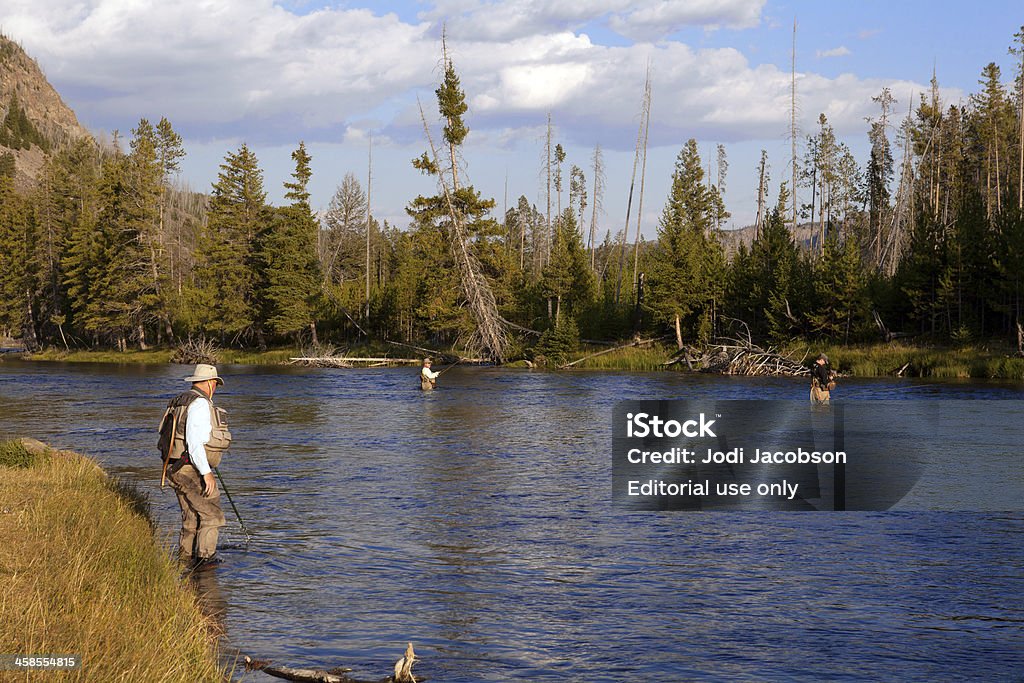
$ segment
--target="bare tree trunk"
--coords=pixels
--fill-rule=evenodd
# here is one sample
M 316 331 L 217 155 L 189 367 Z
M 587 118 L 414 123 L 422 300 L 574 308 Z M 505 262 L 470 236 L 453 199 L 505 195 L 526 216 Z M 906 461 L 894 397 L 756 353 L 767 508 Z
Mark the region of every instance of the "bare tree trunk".
M 364 320 L 369 317 L 370 297 L 370 266 L 371 244 L 371 194 L 372 172 L 372 134 L 369 139 L 368 154 L 367 192 L 366 211 L 366 223 L 365 284 Z M 315 323 L 313 329 L 314 345 L 316 340 Z
M 629 194 L 627 204 L 627 211 L 625 224 L 619 246 L 619 272 L 616 285 L 615 300 L 616 305 L 621 302 L 621 293 L 625 264 L 625 252 L 629 229 L 633 196 L 635 185 L 635 179 L 637 167 L 639 162 L 641 141 L 644 131 L 644 120 L 642 116 L 636 143 Z
M 641 179 L 637 218 L 636 235 L 634 244 L 633 265 L 633 279 L 635 283 L 639 271 L 638 264 L 639 243 L 641 232 L 641 226 L 645 181 L 646 160 L 648 147 L 651 95 L 650 65 L 648 65 L 643 102 L 642 120 L 644 132 L 643 149 L 641 169 Z
M 754 235 L 755 239 L 759 236 L 764 217 L 765 189 L 766 151 L 762 150 L 759 168 L 759 173 L 758 206 L 755 224 L 755 231 Z
M 552 223 L 551 218 L 551 197 L 552 175 L 551 165 L 552 163 L 552 149 L 551 144 L 552 132 L 551 115 L 549 111 L 547 118 L 547 128 L 545 150 L 546 178 L 546 220 L 545 243 L 545 257 L 543 265 L 546 265 L 550 260 Z
M 826 192 L 827 186 L 826 179 L 826 175 L 822 172 L 820 192 L 819 215 L 819 231 L 821 246 L 821 253 L 824 254 L 825 238 L 826 238 L 825 229 Z
M 986 164 L 986 216 L 990 221 L 992 217 L 991 204 L 991 168 L 992 162 L 991 160 L 992 154 L 990 150 L 987 155 Z
M 595 148 L 593 160 L 594 162 L 594 188 L 592 200 L 592 217 L 590 228 L 589 246 L 591 254 L 591 270 L 596 273 L 596 230 L 598 210 L 602 202 L 603 189 L 603 184 L 602 180 L 604 171 L 603 166 L 603 161 L 599 143 Z
M 998 139 L 994 140 L 995 144 L 996 189 L 996 208 L 997 214 L 1001 212 L 1001 185 L 1000 174 L 999 151 Z
M 680 317 L 677 313 L 674 317 L 674 326 L 677 348 L 681 350 L 683 347 L 683 342 L 681 332 L 681 324 Z
M 517 212 L 517 222 L 520 232 L 520 269 L 522 272 L 525 268 L 525 234 L 526 230 L 525 219 L 522 215 Z
M 792 182 L 791 188 L 792 196 L 792 221 L 794 235 L 798 224 L 797 220 L 797 135 L 796 112 L 796 73 L 795 69 L 796 59 L 796 38 L 797 24 L 794 18 L 793 29 L 792 48 L 791 83 L 791 148 Z
M 1022 50 L 1021 73 L 1020 103 L 1019 122 L 1019 160 L 1018 193 L 1018 209 L 1024 209 L 1024 50 Z
M 812 176 L 811 180 L 812 190 L 812 200 L 810 210 L 810 222 L 809 220 L 810 235 L 809 239 L 813 245 L 813 238 L 814 218 L 817 196 L 817 180 L 818 170 L 816 162 L 815 166 L 812 170 Z M 819 245 L 819 247 L 823 247 L 823 245 Z

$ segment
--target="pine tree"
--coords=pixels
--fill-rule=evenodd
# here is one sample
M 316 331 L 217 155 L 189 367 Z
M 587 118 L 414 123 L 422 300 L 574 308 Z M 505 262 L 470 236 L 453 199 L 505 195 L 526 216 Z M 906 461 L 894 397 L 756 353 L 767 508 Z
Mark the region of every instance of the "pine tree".
M 867 289 L 867 283 L 858 244 L 852 239 L 841 241 L 835 233 L 830 233 L 825 242 L 822 255 L 814 270 L 817 305 L 807 314 L 814 332 L 848 343 L 869 326 L 870 302 Z
M 316 249 L 318 225 L 309 204 L 308 184 L 311 177 L 310 158 L 302 142 L 299 147 L 292 155 L 295 165 L 292 182 L 285 183 L 286 196 L 292 203 L 277 210 L 268 230 L 260 237 L 258 258 L 266 285 L 264 293 L 266 322 L 271 332 L 277 335 L 295 335 L 308 328 L 316 344 L 315 313 L 318 293 L 320 289 L 320 275 Z
M 262 284 L 256 266 L 253 247 L 256 240 L 267 228 L 270 216 L 263 187 L 263 178 L 255 154 L 243 143 L 238 151 L 227 155 L 212 190 L 206 225 L 200 236 L 196 258 L 195 280 L 188 290 L 186 322 L 191 330 L 214 333 L 224 339 L 229 336 L 236 338 L 262 333 L 258 326 L 260 310 L 257 287 Z
M 325 228 L 321 240 L 321 267 L 325 283 L 344 284 L 347 280 L 358 280 L 358 271 L 361 261 L 361 250 L 365 237 L 365 216 L 367 197 L 354 173 L 346 173 L 341 183 L 336 189 L 323 220 Z
M 679 348 L 683 343 L 683 329 L 702 340 L 711 336 L 715 306 L 723 286 L 724 260 L 720 243 L 710 233 L 715 217 L 716 206 L 713 193 L 704 183 L 704 174 L 695 139 L 690 139 L 678 155 L 669 196 L 658 225 L 658 242 L 653 251 L 648 268 L 649 295 L 646 305 L 658 319 L 673 324 Z
M 28 244 L 26 236 L 29 230 L 29 218 L 24 201 L 15 192 L 13 180 L 8 177 L 0 177 L 0 337 L 14 337 L 21 338 L 26 325 L 29 321 L 26 316 L 29 302 L 26 296 L 28 273 L 26 269 Z
M 562 317 L 563 303 L 571 314 L 577 314 L 593 300 L 593 281 L 579 231 L 572 208 L 566 208 L 557 221 L 552 248 L 551 261 L 544 267 L 541 285 L 543 295 L 555 302 L 554 311 L 554 325 L 558 325 Z
M 158 323 L 170 333 L 172 312 L 164 294 L 171 289 L 170 265 L 163 232 L 162 211 L 162 200 L 165 191 L 164 176 L 165 170 L 161 159 L 157 130 L 145 119 L 141 119 L 130 142 L 131 151 L 126 160 L 127 190 L 132 199 L 126 206 L 126 220 L 130 228 L 138 237 L 138 251 L 132 255 L 140 261 L 129 266 L 146 282 L 136 283 L 135 289 L 146 294 L 137 302 L 139 309 L 135 318 L 135 332 L 141 348 L 146 348 L 146 327 Z

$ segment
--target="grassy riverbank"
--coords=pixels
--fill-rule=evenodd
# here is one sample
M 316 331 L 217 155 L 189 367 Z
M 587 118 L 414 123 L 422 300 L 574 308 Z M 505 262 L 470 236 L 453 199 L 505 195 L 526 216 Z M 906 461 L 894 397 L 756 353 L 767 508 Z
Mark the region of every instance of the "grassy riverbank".
M 781 350 L 795 360 L 805 356 L 805 363 L 809 366 L 813 358 L 823 351 L 829 356 L 832 367 L 848 377 L 894 377 L 902 370 L 901 376 L 940 379 L 990 379 L 1024 381 L 1024 358 L 1017 356 L 1015 348 L 1005 344 L 978 345 L 958 347 L 888 343 L 844 346 L 820 345 L 803 343 Z M 623 348 L 588 359 L 577 365 L 577 369 L 645 372 L 665 369 L 664 363 L 675 353 L 675 345 L 657 344 L 648 346 Z M 602 350 L 601 346 L 571 353 L 566 360 L 573 361 Z M 679 363 L 669 367 L 674 370 L 686 370 L 685 364 Z
M 213 647 L 213 627 L 200 612 L 193 595 L 182 584 L 177 566 L 156 543 L 140 495 L 108 478 L 93 461 L 73 453 L 36 447 L 27 449 L 20 441 L 0 442 L 0 549 L 0 578 L 5 584 L 0 606 L 0 654 L 80 655 L 83 667 L 71 677 L 89 681 L 216 681 L 222 679 Z M 62 679 L 68 674 L 6 674 L 11 680 Z
M 22 355 L 23 359 L 33 361 L 81 362 L 137 364 L 169 364 L 174 356 L 174 349 L 160 348 L 143 351 L 131 350 L 125 352 L 98 350 L 79 350 L 69 351 L 53 348 Z M 290 358 L 300 355 L 299 350 L 292 348 L 261 351 L 255 350 L 223 349 L 218 351 L 218 364 L 271 365 L 287 363 Z
M 1016 349 L 1006 344 L 972 345 L 959 347 L 923 346 L 893 342 L 895 343 L 853 346 L 827 346 L 819 348 L 828 355 L 833 367 L 843 373 L 857 377 L 895 376 L 902 371 L 901 376 L 941 379 L 994 379 L 1020 381 L 1024 380 L 1024 358 L 1016 355 Z M 811 355 L 816 355 L 820 350 L 814 347 Z
M 870 377 L 899 376 L 941 379 L 991 379 L 1024 381 L 1024 361 L 1009 344 L 997 343 L 955 347 L 936 345 L 919 345 L 894 342 L 851 346 L 797 343 L 782 351 L 796 359 L 806 355 L 807 365 L 821 350 L 828 354 L 833 367 L 845 376 Z M 578 369 L 648 372 L 666 369 L 665 363 L 675 352 L 672 344 L 653 344 L 641 347 L 627 347 L 587 359 L 574 367 Z M 60 351 L 50 349 L 25 356 L 27 360 L 78 362 L 141 363 L 165 364 L 171 362 L 173 351 L 169 349 L 124 352 L 102 351 Z M 295 347 L 262 351 L 223 349 L 218 351 L 219 364 L 270 365 L 287 363 L 289 359 L 307 353 Z M 351 346 L 344 350 L 345 355 L 357 357 L 416 357 L 417 351 L 397 352 L 395 347 L 377 344 Z M 574 361 L 603 350 L 608 347 L 586 347 L 567 355 L 565 361 Z M 685 364 L 677 363 L 667 369 L 686 370 Z M 525 367 L 526 363 L 512 363 L 512 367 Z

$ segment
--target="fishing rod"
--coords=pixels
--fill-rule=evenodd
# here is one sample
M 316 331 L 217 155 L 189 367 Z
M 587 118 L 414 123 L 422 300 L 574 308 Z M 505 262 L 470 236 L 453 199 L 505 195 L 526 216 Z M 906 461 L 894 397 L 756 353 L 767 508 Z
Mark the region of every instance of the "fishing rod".
M 221 488 L 224 492 L 239 522 L 244 535 L 246 539 L 246 545 L 251 541 L 251 535 L 242 519 L 236 506 L 231 496 L 217 467 L 212 468 L 216 474 L 217 478 L 220 483 Z
M 460 356 L 458 356 L 456 361 L 438 373 L 437 377 L 439 377 L 449 370 L 451 369 L 466 359 Z

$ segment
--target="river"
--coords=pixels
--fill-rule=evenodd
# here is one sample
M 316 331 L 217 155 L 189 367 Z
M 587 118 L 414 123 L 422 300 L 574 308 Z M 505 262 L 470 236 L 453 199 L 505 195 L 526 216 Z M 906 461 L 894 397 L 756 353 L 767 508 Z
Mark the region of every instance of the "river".
M 806 398 L 804 380 L 713 377 L 681 374 L 557 373 L 459 367 L 444 375 L 436 392 L 420 393 L 415 369 L 336 370 L 227 366 L 217 403 L 228 410 L 235 441 L 220 470 L 254 538 L 246 545 L 230 509 L 211 593 L 233 646 L 289 666 L 350 666 L 361 678 L 381 678 L 410 641 L 421 659 L 413 671 L 439 682 L 507 681 L 860 680 L 1017 680 L 1024 668 L 1024 514 L 947 512 L 826 513 L 624 512 L 611 507 L 610 419 L 615 402 L 626 398 Z M 185 367 L 6 362 L 0 362 L 0 436 L 27 435 L 95 457 L 110 471 L 148 491 L 167 547 L 175 543 L 177 507 L 171 490 L 160 492 L 154 427 L 168 398 L 184 388 Z M 836 394 L 860 398 L 1022 399 L 1022 384 L 848 380 Z

